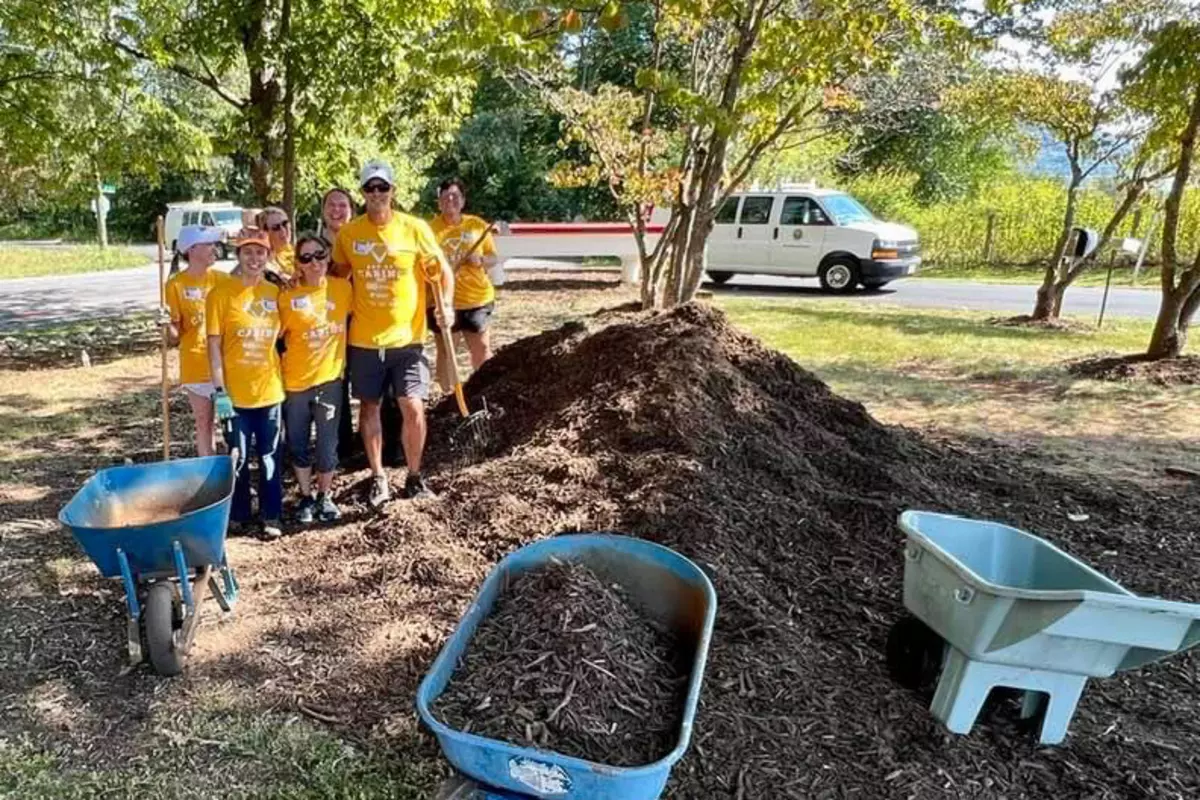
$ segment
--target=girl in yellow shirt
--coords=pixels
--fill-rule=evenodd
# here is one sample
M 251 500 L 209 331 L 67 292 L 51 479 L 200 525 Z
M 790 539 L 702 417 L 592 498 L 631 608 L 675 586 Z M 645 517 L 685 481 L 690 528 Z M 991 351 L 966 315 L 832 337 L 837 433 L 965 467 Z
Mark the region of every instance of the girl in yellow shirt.
M 207 297 L 218 282 L 229 279 L 224 273 L 210 269 L 216 258 L 215 244 L 220 240 L 219 230 L 196 225 L 183 227 L 178 235 L 177 250 L 187 264 L 187 268 L 171 277 L 165 287 L 166 315 L 162 322 L 167 326 L 170 342 L 179 346 L 180 382 L 191 407 L 194 422 L 196 450 L 199 456 L 211 456 L 214 451 L 213 387 L 207 352 L 205 313 Z
M 323 237 L 313 234 L 302 234 L 296 244 L 297 284 L 280 295 L 280 312 L 285 349 L 282 358 L 282 373 L 285 391 L 284 414 L 287 443 L 301 495 L 296 518 L 302 523 L 337 521 L 341 514 L 329 495 L 337 463 L 340 409 L 346 357 L 346 332 L 352 297 L 352 288 L 348 280 L 327 276 L 331 246 Z M 316 495 L 312 490 L 314 459 L 309 439 L 315 422 L 316 432 Z
M 237 238 L 238 275 L 215 288 L 208 297 L 206 312 L 209 357 L 214 387 L 214 409 L 217 419 L 227 423 L 227 438 L 231 449 L 236 447 L 240 458 L 230 516 L 234 523 L 247 523 L 251 518 L 251 496 L 247 466 L 250 449 L 255 449 L 259 462 L 259 498 L 262 532 L 268 539 L 281 536 L 282 495 L 281 408 L 284 392 L 276 343 L 280 331 L 279 288 L 264 279 L 271 250 L 266 235 L 257 229 L 246 229 Z

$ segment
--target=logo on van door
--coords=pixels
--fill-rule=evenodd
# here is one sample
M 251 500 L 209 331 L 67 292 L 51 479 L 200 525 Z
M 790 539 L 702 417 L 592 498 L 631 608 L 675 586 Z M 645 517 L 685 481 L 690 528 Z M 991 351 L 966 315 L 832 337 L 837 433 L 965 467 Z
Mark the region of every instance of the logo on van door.
M 793 239 L 799 239 L 803 238 L 803 231 L 800 227 L 793 228 Z

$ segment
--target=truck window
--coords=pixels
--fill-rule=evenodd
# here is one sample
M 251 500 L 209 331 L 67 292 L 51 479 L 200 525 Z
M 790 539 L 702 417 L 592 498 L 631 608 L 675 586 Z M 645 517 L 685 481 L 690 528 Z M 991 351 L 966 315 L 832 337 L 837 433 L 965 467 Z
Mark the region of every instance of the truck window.
M 715 224 L 731 224 L 735 222 L 737 214 L 739 198 L 735 196 L 732 196 L 727 198 L 718 211 L 715 220 Z
M 820 207 L 815 201 L 807 197 L 786 197 L 781 212 L 780 225 L 828 225 L 828 219 Z
M 768 224 L 773 203 L 773 196 L 754 196 L 752 197 L 745 197 L 742 206 L 740 218 L 740 225 L 763 225 Z

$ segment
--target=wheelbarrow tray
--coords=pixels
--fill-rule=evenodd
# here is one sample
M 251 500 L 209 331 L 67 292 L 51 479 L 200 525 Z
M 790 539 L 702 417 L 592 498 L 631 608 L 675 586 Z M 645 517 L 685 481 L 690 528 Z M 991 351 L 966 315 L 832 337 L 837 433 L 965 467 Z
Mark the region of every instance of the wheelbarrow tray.
M 643 540 L 612 534 L 579 534 L 551 538 L 525 546 L 504 558 L 493 570 L 418 688 L 416 703 L 420 717 L 433 732 L 448 760 L 461 772 L 483 784 L 529 797 L 575 800 L 653 800 L 661 795 L 673 765 L 682 757 L 690 742 L 716 611 L 716 595 L 708 578 L 693 562 L 667 548 Z M 672 627 L 691 654 L 691 669 L 678 739 L 673 751 L 657 761 L 638 767 L 609 766 L 549 751 L 523 747 L 450 728 L 435 717 L 430 708 L 448 684 L 460 659 L 466 654 L 478 625 L 489 615 L 510 577 L 546 564 L 553 559 L 584 564 L 608 582 L 620 584 L 644 611 Z
M 99 471 L 86 482 L 60 512 L 59 519 L 106 578 L 121 575 L 118 551 L 123 552 L 135 574 L 174 573 L 174 542 L 178 542 L 189 565 L 218 565 L 224 563 L 226 535 L 235 476 L 232 460 L 227 456 L 210 456 L 111 468 Z
M 1200 643 L 1200 605 L 1136 596 L 1093 568 L 1033 534 L 1001 524 L 927 512 L 906 511 L 899 522 L 907 537 L 904 577 L 904 603 L 907 609 L 970 660 L 1095 677 L 1111 676 L 1115 671 L 1134 668 Z

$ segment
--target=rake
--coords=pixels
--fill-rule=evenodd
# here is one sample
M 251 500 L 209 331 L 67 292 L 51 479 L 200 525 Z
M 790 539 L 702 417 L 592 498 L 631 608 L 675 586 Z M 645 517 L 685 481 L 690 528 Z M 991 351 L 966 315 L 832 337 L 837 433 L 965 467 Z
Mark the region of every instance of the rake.
M 452 442 L 474 456 L 482 455 L 492 440 L 492 420 L 502 415 L 498 410 L 489 409 L 485 398 L 481 398 L 481 410 L 470 412 L 464 393 L 456 358 L 452 332 L 449 326 L 442 325 L 438 333 L 447 362 L 443 368 L 439 363 L 439 372 L 445 369 L 444 376 L 453 387 L 456 402 L 463 421 L 452 436 Z M 440 265 L 438 271 L 428 275 L 438 316 L 444 319 L 445 302 L 439 281 Z M 493 222 L 467 251 L 455 260 L 455 267 L 471 255 L 483 242 L 496 226 Z

